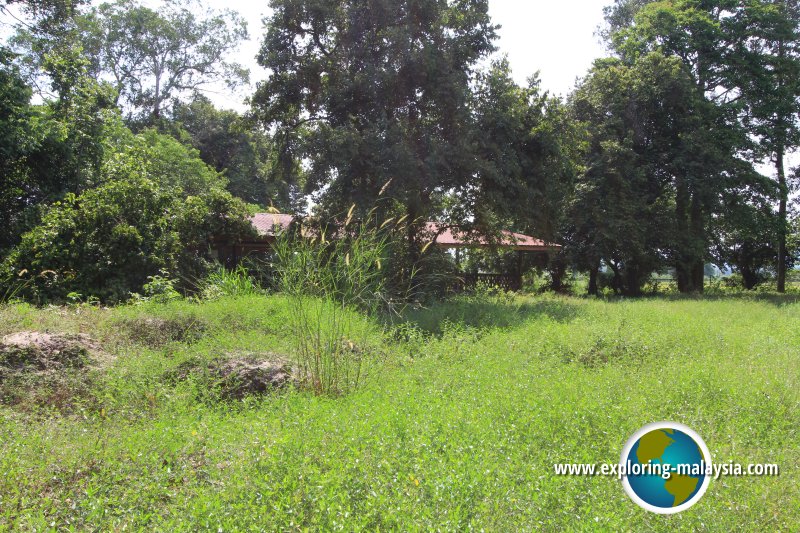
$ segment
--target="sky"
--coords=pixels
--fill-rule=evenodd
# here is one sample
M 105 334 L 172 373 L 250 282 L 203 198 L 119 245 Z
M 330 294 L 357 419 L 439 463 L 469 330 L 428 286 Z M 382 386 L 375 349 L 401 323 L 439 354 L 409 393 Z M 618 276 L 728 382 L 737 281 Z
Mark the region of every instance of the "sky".
M 543 88 L 555 94 L 566 95 L 575 84 L 576 78 L 583 76 L 596 58 L 606 55 L 604 47 L 595 34 L 603 19 L 602 9 L 613 0 L 489 0 L 490 14 L 494 23 L 499 25 L 498 53 L 508 56 L 516 81 L 521 84 L 526 83 L 528 78 L 539 70 Z M 267 2 L 234 2 L 223 0 L 204 0 L 204 4 L 216 9 L 231 9 L 239 12 L 248 22 L 250 40 L 242 45 L 236 56 L 237 61 L 251 68 L 251 82 L 256 82 L 265 78 L 267 73 L 257 65 L 255 59 L 264 30 L 262 20 L 268 13 Z M 245 107 L 242 102 L 249 90 L 240 91 L 239 95 L 229 94 L 221 90 L 208 95 L 217 105 L 242 111 Z M 152 0 L 152 4 L 157 5 L 158 1 Z

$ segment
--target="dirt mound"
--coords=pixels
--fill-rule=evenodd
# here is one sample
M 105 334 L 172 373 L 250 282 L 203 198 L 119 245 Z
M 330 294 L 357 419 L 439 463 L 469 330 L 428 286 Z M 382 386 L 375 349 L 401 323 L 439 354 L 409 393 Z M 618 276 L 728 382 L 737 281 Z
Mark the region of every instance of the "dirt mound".
M 16 333 L 3 337 L 0 343 L 0 378 L 5 374 L 12 372 L 40 372 L 67 369 L 76 369 L 88 366 L 96 366 L 107 362 L 108 356 L 102 350 L 98 344 L 87 335 L 81 334 L 74 335 L 33 332 L 26 331 Z
M 19 332 L 2 338 L 0 342 L 0 403 L 24 410 L 53 409 L 66 414 L 74 411 L 82 406 L 90 406 L 98 403 L 94 394 L 94 381 L 97 375 L 89 370 L 105 367 L 113 361 L 112 357 L 101 349 L 99 345 L 87 335 L 52 334 L 37 332 Z
M 263 394 L 280 389 L 296 382 L 295 376 L 291 365 L 285 361 L 270 361 L 251 359 L 232 359 L 224 361 L 219 361 L 213 364 L 209 371 L 219 379 L 225 396 L 238 399 L 251 395 Z
M 159 347 L 171 342 L 179 342 L 192 343 L 200 340 L 207 329 L 207 324 L 199 318 L 192 315 L 179 315 L 170 318 L 140 317 L 126 320 L 120 324 L 127 331 L 129 338 L 135 342 L 152 347 Z
M 170 377 L 180 381 L 192 378 L 206 383 L 208 388 L 217 391 L 223 399 L 241 399 L 247 396 L 267 394 L 291 386 L 295 386 L 299 383 L 298 374 L 287 359 L 271 354 L 237 354 L 239 355 L 219 358 L 205 364 L 192 359 L 180 365 Z

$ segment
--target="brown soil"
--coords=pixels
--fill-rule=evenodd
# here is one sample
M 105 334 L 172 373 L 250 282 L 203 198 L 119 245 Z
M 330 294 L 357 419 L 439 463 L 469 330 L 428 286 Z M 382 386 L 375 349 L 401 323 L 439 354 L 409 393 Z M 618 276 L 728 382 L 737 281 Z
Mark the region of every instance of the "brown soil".
M 108 365 L 112 359 L 92 338 L 84 334 L 69 335 L 65 334 L 55 334 L 27 331 L 23 331 L 3 337 L 0 343 L 0 376 L 8 373 L 53 371 L 70 368 L 75 369 L 87 367 L 103 367 Z
M 215 359 L 206 364 L 191 360 L 179 366 L 173 377 L 181 381 L 192 377 L 196 379 L 207 380 L 209 388 L 217 389 L 222 397 L 230 399 L 240 399 L 247 396 L 268 394 L 292 386 L 296 386 L 299 382 L 297 373 L 286 358 L 267 353 L 268 354 L 239 354 Z
M 105 368 L 113 362 L 113 357 L 108 354 L 89 336 L 81 334 L 76 335 L 58 334 L 24 331 L 3 337 L 0 343 L 0 403 L 24 410 L 53 409 L 64 414 L 74 412 L 79 408 L 90 407 L 98 404 L 93 385 L 95 377 L 92 370 Z

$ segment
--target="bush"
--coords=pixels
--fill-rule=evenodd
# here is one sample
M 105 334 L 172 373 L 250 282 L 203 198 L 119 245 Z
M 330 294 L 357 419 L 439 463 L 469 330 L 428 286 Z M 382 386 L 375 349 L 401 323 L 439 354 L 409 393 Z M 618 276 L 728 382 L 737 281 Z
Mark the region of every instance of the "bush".
M 165 271 L 184 278 L 201 274 L 206 253 L 214 237 L 234 239 L 251 231 L 244 205 L 223 191 L 213 190 L 186 199 L 174 190 L 164 189 L 152 181 L 140 177 L 123 181 L 113 181 L 77 196 L 70 195 L 47 211 L 40 225 L 23 236 L 22 240 L 0 267 L 0 278 L 6 286 L 26 279 L 30 282 L 18 291 L 18 295 L 40 301 L 62 301 L 72 292 L 106 301 L 124 300 L 133 292 L 141 292 L 149 278 Z
M 104 160 L 101 171 L 105 181 L 124 181 L 133 176 L 143 177 L 154 181 L 163 189 L 175 190 L 186 196 L 199 195 L 208 190 L 224 188 L 227 183 L 226 179 L 202 161 L 197 150 L 187 146 L 170 136 L 161 134 L 152 128 L 135 135 L 126 128 L 116 132 L 117 138 L 112 141 L 113 152 Z
M 199 283 L 200 295 L 202 299 L 211 300 L 226 296 L 246 296 L 258 294 L 263 292 L 250 275 L 245 266 L 239 265 L 235 270 L 229 270 L 221 266 L 211 272 Z
M 181 298 L 180 294 L 175 288 L 179 280 L 170 278 L 168 271 L 162 270 L 160 275 L 148 276 L 148 282 L 143 286 L 144 296 L 143 300 L 152 301 L 159 303 L 167 303 Z

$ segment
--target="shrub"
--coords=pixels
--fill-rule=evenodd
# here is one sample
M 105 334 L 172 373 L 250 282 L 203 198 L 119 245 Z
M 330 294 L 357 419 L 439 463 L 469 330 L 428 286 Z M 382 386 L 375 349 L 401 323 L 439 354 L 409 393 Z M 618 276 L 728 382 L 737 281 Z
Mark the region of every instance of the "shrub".
M 62 301 L 72 292 L 106 301 L 124 300 L 131 292 L 140 292 L 150 277 L 166 271 L 184 279 L 202 272 L 204 255 L 214 237 L 233 239 L 252 231 L 247 219 L 244 205 L 223 191 L 213 190 L 186 199 L 175 189 L 164 189 L 152 181 L 140 177 L 124 181 L 113 181 L 77 196 L 70 195 L 47 211 L 40 225 L 23 236 L 22 240 L 0 267 L 0 280 L 5 280 L 4 286 L 27 279 L 28 283 L 17 294 L 41 301 Z
M 142 287 L 145 295 L 143 299 L 160 303 L 164 303 L 181 298 L 180 294 L 175 287 L 179 280 L 170 278 L 168 271 L 162 270 L 160 275 L 148 276 L 148 282 Z
M 108 141 L 110 149 L 104 159 L 100 170 L 101 178 L 97 185 L 111 181 L 125 181 L 133 177 L 145 178 L 157 183 L 161 189 L 177 191 L 184 196 L 199 195 L 207 190 L 224 188 L 228 181 L 223 176 L 207 165 L 200 159 L 198 151 L 183 144 L 171 136 L 162 134 L 153 129 L 147 129 L 138 134 L 134 134 L 126 127 L 119 127 L 114 132 L 113 138 Z
M 200 295 L 202 299 L 211 300 L 226 296 L 246 296 L 258 294 L 263 292 L 250 275 L 246 268 L 242 264 L 233 270 L 229 270 L 221 266 L 211 272 L 199 283 Z

